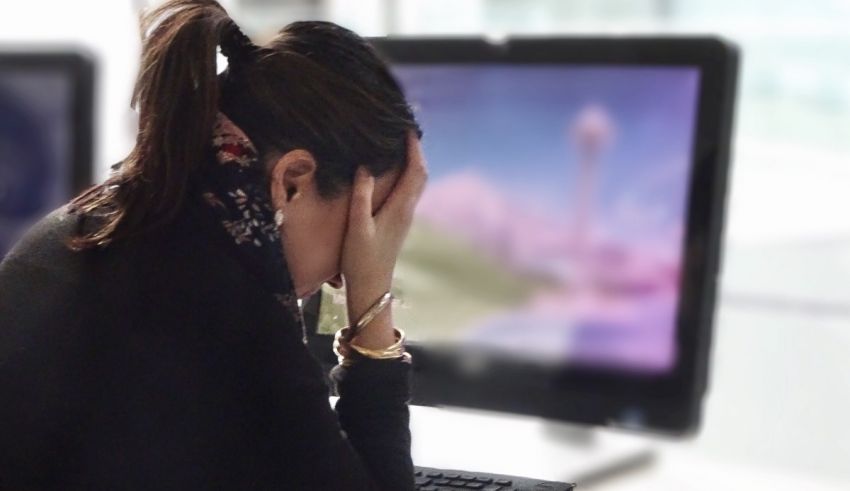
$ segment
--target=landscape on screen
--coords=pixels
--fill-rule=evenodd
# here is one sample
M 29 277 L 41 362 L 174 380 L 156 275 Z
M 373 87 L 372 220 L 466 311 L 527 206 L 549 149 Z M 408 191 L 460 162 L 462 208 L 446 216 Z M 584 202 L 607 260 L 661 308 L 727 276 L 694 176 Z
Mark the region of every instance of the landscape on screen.
M 555 362 L 653 372 L 667 370 L 675 360 L 675 328 L 699 72 L 687 67 L 631 67 L 467 65 L 407 65 L 393 67 L 424 130 L 422 143 L 429 170 L 429 181 L 395 271 L 394 292 L 404 300 L 393 308 L 393 318 L 411 340 L 490 349 L 516 356 Z M 324 287 L 319 332 L 332 333 L 346 323 L 343 295 L 329 287 Z

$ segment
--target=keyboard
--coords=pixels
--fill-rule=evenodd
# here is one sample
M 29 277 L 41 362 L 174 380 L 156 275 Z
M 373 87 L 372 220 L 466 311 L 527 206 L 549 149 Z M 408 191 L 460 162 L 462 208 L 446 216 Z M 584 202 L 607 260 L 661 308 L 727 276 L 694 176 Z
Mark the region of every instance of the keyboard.
M 499 491 L 569 491 L 575 488 L 575 484 L 551 481 L 517 476 L 497 474 L 486 472 L 473 472 L 461 470 L 435 468 L 415 465 L 415 482 L 417 491 L 460 490 Z

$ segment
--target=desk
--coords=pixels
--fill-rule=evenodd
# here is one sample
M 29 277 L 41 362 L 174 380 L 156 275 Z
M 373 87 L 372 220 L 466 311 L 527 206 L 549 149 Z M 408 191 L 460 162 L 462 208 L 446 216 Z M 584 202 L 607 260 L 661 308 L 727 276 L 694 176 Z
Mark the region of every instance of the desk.
M 653 458 L 616 475 L 591 482 L 578 481 L 581 490 L 606 491 L 752 491 L 780 489 L 804 489 L 808 491 L 847 491 L 847 487 L 835 482 L 824 481 L 813 476 L 793 474 L 782 469 L 757 468 L 750 464 L 723 461 L 703 455 L 692 441 L 665 440 L 613 430 L 601 429 L 595 432 L 594 440 L 583 447 L 581 442 L 563 443 L 572 425 L 545 421 L 538 418 L 457 407 L 440 408 L 410 405 L 411 415 L 412 455 L 415 465 L 475 471 L 484 471 L 560 481 L 576 481 L 573 472 L 587 472 L 595 459 L 635 455 L 635 450 L 652 448 Z M 330 400 L 332 408 L 338 398 L 331 395 Z

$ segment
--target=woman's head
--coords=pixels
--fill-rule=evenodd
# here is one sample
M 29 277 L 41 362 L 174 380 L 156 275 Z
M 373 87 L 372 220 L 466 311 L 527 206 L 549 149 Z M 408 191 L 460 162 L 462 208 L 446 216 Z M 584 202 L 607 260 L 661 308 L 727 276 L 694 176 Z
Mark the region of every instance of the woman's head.
M 123 162 L 119 172 L 75 198 L 71 209 L 87 212 L 102 208 L 110 210 L 102 227 L 69 243 L 75 250 L 95 247 L 140 234 L 169 222 L 176 215 L 185 198 L 189 178 L 205 162 L 216 112 L 221 111 L 248 134 L 266 165 L 274 207 L 284 209 L 284 245 L 297 283 L 324 281 L 337 274 L 336 264 L 352 182 L 358 165 L 364 165 L 376 178 L 374 203 L 379 207 L 406 165 L 408 129 L 422 134 L 400 87 L 381 58 L 365 40 L 351 31 L 330 22 L 308 21 L 290 23 L 266 44 L 258 46 L 246 38 L 221 6 L 214 0 L 169 0 L 142 17 L 143 44 L 141 65 L 131 104 L 139 113 L 139 129 L 134 148 Z M 228 69 L 218 74 L 216 60 L 218 46 L 228 58 Z

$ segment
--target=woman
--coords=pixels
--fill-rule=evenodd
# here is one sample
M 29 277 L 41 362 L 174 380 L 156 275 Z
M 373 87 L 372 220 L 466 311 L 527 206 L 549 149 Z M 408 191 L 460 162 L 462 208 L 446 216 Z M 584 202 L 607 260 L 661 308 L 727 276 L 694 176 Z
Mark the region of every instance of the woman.
M 428 176 L 418 139 L 423 136 L 398 85 L 371 47 L 354 33 L 328 22 L 292 22 L 265 46 L 253 45 L 216 1 L 171 0 L 142 17 L 143 59 L 132 101 L 140 116 L 136 145 L 105 182 L 91 188 L 34 225 L 0 265 L 0 489 L 181 489 L 255 489 L 402 490 L 414 488 L 408 422 L 410 355 L 386 305 L 396 259 Z M 364 327 L 347 329 L 338 339 L 340 362 L 330 374 L 340 399 L 333 409 L 320 365 L 305 346 L 299 300 L 317 291 L 324 282 L 342 288 L 343 278 L 351 323 L 378 312 Z M 216 47 L 228 58 L 228 69 L 217 75 Z

